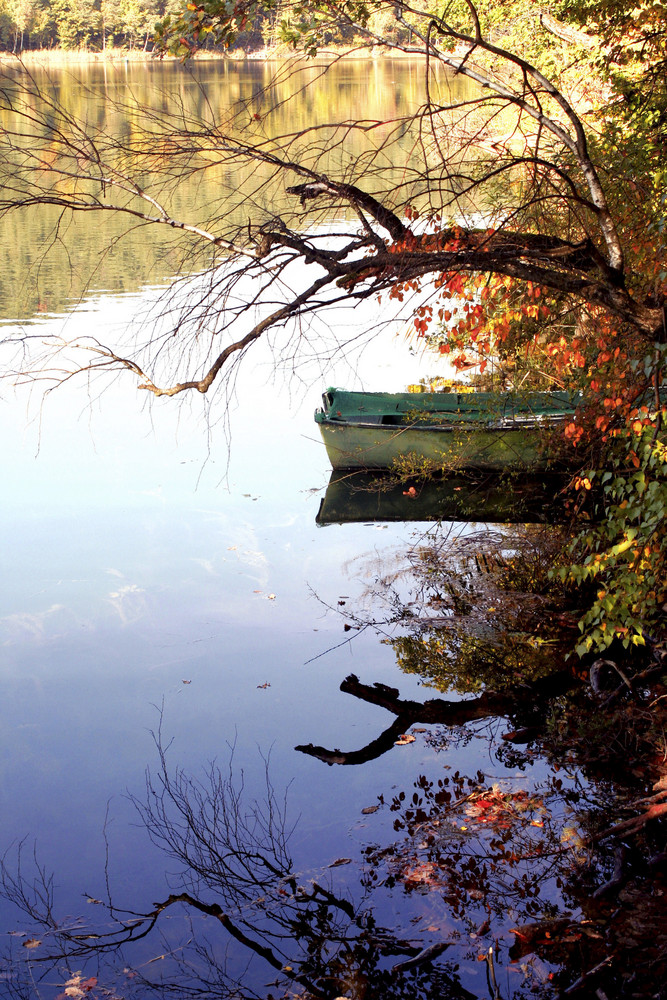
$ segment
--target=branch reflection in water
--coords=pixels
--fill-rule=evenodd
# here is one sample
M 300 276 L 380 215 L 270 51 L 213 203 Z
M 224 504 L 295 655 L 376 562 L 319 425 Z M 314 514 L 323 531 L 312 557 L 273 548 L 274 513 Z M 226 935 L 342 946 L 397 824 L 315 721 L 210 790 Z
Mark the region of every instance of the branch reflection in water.
M 413 726 L 416 747 L 430 751 L 416 757 L 412 787 L 383 787 L 348 834 L 350 857 L 321 859 L 322 868 L 304 870 L 298 863 L 300 830 L 288 811 L 289 794 L 277 792 L 265 757 L 262 794 L 251 797 L 231 758 L 226 770 L 212 762 L 198 778 L 172 762 L 175 749 L 156 731 L 157 769 L 147 772 L 144 794 L 131 797 L 138 815 L 165 866 L 165 893 L 156 903 L 138 899 L 140 888 L 112 889 L 113 873 L 109 865 L 105 902 L 89 897 L 85 918 L 59 913 L 54 880 L 34 859 L 2 860 L 2 893 L 23 916 L 11 937 L 2 970 L 4 995 L 19 998 L 144 997 L 148 995 L 245 1000 L 295 997 L 358 1000 L 458 1000 L 554 998 L 592 987 L 620 997 L 637 936 L 627 934 L 631 922 L 652 919 L 658 928 L 664 897 L 641 893 L 659 837 L 648 831 L 622 855 L 612 827 L 624 776 L 611 780 L 608 767 L 597 769 L 583 730 L 599 713 L 599 701 L 562 668 L 548 675 L 518 654 L 508 669 L 506 650 L 488 631 L 468 632 L 478 641 L 473 658 L 459 627 L 440 648 L 437 672 L 434 647 L 423 661 L 422 679 L 451 697 L 422 702 L 401 698 L 398 688 L 346 678 L 344 691 L 395 713 L 397 721 L 377 740 L 353 753 L 298 747 L 330 763 L 370 763 L 382 752 L 408 753 L 398 730 Z M 436 638 L 436 621 L 482 625 L 481 593 L 501 607 L 503 577 L 516 549 L 504 534 L 485 535 L 485 560 L 472 538 L 446 541 L 438 530 L 413 553 L 410 572 L 398 564 L 368 574 L 394 622 L 399 580 L 411 597 L 403 638 Z M 553 610 L 547 601 L 522 600 L 520 583 L 532 575 L 534 591 L 545 552 L 529 534 L 503 609 L 523 624 L 522 656 L 531 612 L 536 622 Z M 489 743 L 489 766 L 468 774 L 452 769 L 447 747 L 482 735 Z M 656 930 L 635 966 L 637 989 L 665 971 L 661 932 Z M 416 649 L 397 648 L 407 666 L 417 666 Z M 475 584 L 467 559 L 486 567 Z M 615 899 L 621 889 L 633 903 L 620 908 Z M 518 726 L 528 718 L 530 724 L 508 733 L 503 718 Z M 629 783 L 627 801 L 637 792 Z
M 150 838 L 177 868 L 168 876 L 172 892 L 145 910 L 127 909 L 112 898 L 108 871 L 106 902 L 89 897 L 101 919 L 61 919 L 56 913 L 54 881 L 35 861 L 30 875 L 22 850 L 14 867 L 6 855 L 2 863 L 2 894 L 19 909 L 30 930 L 14 935 L 6 961 L 6 985 L 14 997 L 34 996 L 34 990 L 63 996 L 142 996 L 148 989 L 179 997 L 257 997 L 312 996 L 434 997 L 443 995 L 470 1000 L 475 996 L 460 984 L 453 962 L 431 967 L 448 943 L 441 940 L 424 944 L 419 933 L 407 939 L 376 922 L 369 888 L 362 877 L 355 891 L 348 878 L 335 878 L 340 862 L 318 873 L 295 873 L 289 851 L 290 827 L 286 799 L 275 794 L 266 760 L 264 800 L 246 801 L 242 778 L 211 763 L 200 780 L 169 764 L 160 732 L 155 737 L 160 762 L 156 773 L 147 772 L 145 797 L 132 799 Z
M 469 776 L 444 770 L 438 780 L 419 774 L 412 790 L 392 789 L 369 809 L 365 836 L 373 838 L 352 859 L 343 858 L 318 871 L 296 871 L 289 849 L 296 826 L 288 820 L 287 797 L 276 792 L 265 760 L 265 795 L 248 801 L 242 776 L 211 763 L 198 779 L 173 766 L 159 730 L 156 737 L 159 766 L 147 774 L 145 795 L 132 799 L 149 836 L 169 862 L 168 893 L 144 909 L 130 897 L 131 907 L 114 899 L 108 870 L 106 902 L 88 897 L 87 917 L 69 918 L 58 913 L 53 878 L 20 856 L 18 865 L 2 862 L 2 893 L 22 912 L 21 932 L 12 937 L 4 965 L 6 995 L 14 997 L 134 997 L 157 991 L 162 996 L 244 998 L 306 997 L 359 1000 L 402 998 L 477 1000 L 487 996 L 528 997 L 539 987 L 543 996 L 557 996 L 559 984 L 572 979 L 571 963 L 585 970 L 600 961 L 605 946 L 598 916 L 574 913 L 609 866 L 612 851 L 595 853 L 585 831 L 602 806 L 601 795 L 575 778 L 551 774 L 529 786 L 520 771 L 494 782 L 482 772 Z M 499 994 L 497 977 L 506 985 Z

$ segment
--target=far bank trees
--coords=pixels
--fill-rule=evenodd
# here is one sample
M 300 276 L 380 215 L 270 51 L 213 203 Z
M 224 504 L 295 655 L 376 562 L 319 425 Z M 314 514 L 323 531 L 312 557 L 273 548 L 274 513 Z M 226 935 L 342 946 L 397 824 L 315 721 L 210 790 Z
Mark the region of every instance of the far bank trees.
M 176 0 L 0 0 L 0 50 L 17 54 L 36 49 L 86 50 L 99 52 L 114 46 L 130 49 L 146 49 L 151 45 L 154 22 L 179 8 Z

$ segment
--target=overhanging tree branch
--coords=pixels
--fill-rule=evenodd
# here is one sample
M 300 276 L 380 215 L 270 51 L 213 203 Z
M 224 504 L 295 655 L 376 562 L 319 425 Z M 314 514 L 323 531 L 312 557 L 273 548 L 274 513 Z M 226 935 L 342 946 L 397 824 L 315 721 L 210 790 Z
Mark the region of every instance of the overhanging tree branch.
M 141 387 L 157 396 L 211 391 L 228 365 L 268 331 L 335 306 L 391 293 L 397 283 L 414 282 L 429 296 L 432 283 L 452 275 L 503 277 L 540 286 L 573 308 L 600 309 L 648 340 L 660 330 L 662 300 L 646 293 L 644 280 L 626 264 L 623 242 L 582 117 L 560 86 L 522 55 L 487 38 L 474 3 L 466 0 L 470 26 L 455 25 L 417 4 L 401 3 L 400 16 L 412 34 L 409 42 L 378 35 L 361 16 L 361 8 L 324 0 L 320 7 L 373 42 L 426 57 L 425 100 L 386 123 L 361 117 L 347 121 L 309 121 L 297 131 L 271 127 L 271 115 L 283 112 L 287 99 L 266 91 L 267 112 L 253 118 L 245 107 L 222 121 L 178 106 L 173 112 L 130 106 L 117 109 L 134 120 L 131 134 L 122 136 L 85 126 L 33 81 L 8 81 L 0 91 L 0 110 L 6 130 L 0 148 L 0 213 L 51 206 L 66 213 L 124 217 L 150 227 L 182 234 L 194 250 L 203 247 L 201 279 L 191 301 L 173 310 L 173 329 L 133 349 L 80 340 L 68 344 L 99 356 L 91 367 L 90 357 L 79 369 L 120 367 L 139 377 Z M 173 200 L 184 184 L 221 169 L 232 178 L 216 206 L 199 205 L 200 218 L 191 219 Z M 469 80 L 478 90 L 446 100 L 428 78 L 430 62 Z M 343 167 L 330 159 L 354 134 L 371 145 Z M 400 141 L 407 135 L 412 143 L 397 180 L 394 164 Z M 485 207 L 496 200 L 501 183 L 507 199 L 501 211 Z M 320 269 L 315 281 L 304 273 L 303 265 Z M 298 96 L 306 88 L 295 68 Z M 426 224 L 414 221 L 415 204 Z M 233 219 L 227 196 L 239 212 Z M 283 85 L 290 73 L 280 70 Z

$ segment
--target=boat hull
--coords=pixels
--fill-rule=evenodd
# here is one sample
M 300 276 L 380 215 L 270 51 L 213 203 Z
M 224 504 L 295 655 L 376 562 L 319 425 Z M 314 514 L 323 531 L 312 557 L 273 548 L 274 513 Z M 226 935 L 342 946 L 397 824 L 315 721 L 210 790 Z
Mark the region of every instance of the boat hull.
M 398 470 L 417 474 L 437 469 L 478 469 L 484 471 L 526 470 L 537 471 L 551 467 L 554 461 L 544 450 L 545 431 L 573 417 L 579 399 L 560 393 L 533 393 L 523 397 L 512 397 L 506 394 L 441 394 L 423 395 L 376 393 L 357 393 L 329 388 L 323 396 L 324 407 L 316 411 L 315 417 L 334 470 Z
M 389 469 L 412 464 L 416 471 L 420 468 L 472 468 L 497 472 L 507 469 L 531 469 L 546 468 L 549 464 L 540 447 L 540 428 L 506 428 L 480 429 L 366 426 L 349 424 L 320 423 L 320 431 L 333 469 Z

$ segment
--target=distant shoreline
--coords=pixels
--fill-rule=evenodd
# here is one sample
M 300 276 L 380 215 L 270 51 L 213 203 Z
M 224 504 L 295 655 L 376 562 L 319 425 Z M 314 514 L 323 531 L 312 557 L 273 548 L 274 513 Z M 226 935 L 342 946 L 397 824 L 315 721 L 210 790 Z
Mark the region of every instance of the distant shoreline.
M 161 57 L 152 51 L 111 48 L 99 51 L 81 49 L 74 50 L 54 48 L 46 49 L 25 50 L 18 54 L 7 52 L 0 52 L 0 64 L 14 64 L 21 63 L 29 66 L 62 64 L 67 65 L 94 63 L 136 63 L 160 61 L 179 62 L 175 56 Z M 266 50 L 250 53 L 239 50 L 226 53 L 220 52 L 200 52 L 194 57 L 196 61 L 232 61 L 248 59 L 280 58 L 284 57 L 274 51 Z
M 175 56 L 159 56 L 151 51 L 108 48 L 103 51 L 54 49 L 26 50 L 20 53 L 0 52 L 0 66 L 22 65 L 29 67 L 52 66 L 69 66 L 91 64 L 108 64 L 147 63 L 159 61 L 180 62 Z M 233 50 L 225 52 L 214 52 L 200 51 L 194 58 L 194 62 L 223 61 L 229 62 L 248 61 L 277 61 L 306 57 L 289 49 L 271 47 L 247 52 L 243 50 Z M 345 56 L 362 59 L 418 58 L 419 54 L 384 49 L 380 46 L 366 47 L 334 47 L 321 50 L 316 58 L 337 58 Z

